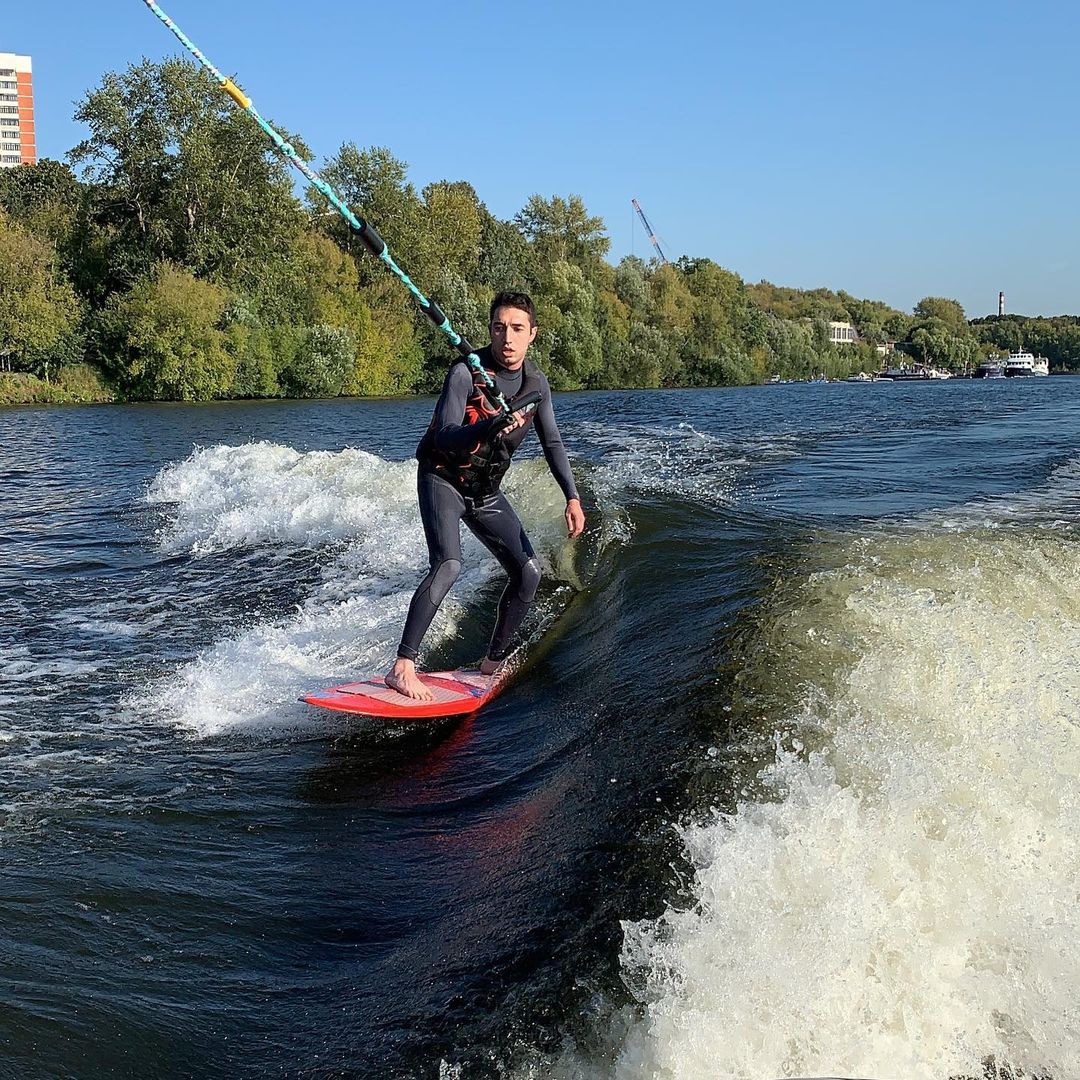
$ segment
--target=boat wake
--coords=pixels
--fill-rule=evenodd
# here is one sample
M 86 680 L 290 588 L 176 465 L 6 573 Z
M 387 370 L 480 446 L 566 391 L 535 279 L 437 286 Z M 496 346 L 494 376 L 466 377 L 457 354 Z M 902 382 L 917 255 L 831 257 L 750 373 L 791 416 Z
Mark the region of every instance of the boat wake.
M 1074 890 L 1080 874 L 1080 670 L 1072 660 L 1080 646 L 1080 552 L 1070 540 L 1047 533 L 937 531 L 819 539 L 812 569 L 778 581 L 739 642 L 732 706 L 715 738 L 736 737 L 704 767 L 716 767 L 738 747 L 760 764 L 736 780 L 731 807 L 699 810 L 677 827 L 692 874 L 688 889 L 660 917 L 625 923 L 620 968 L 632 1001 L 588 1036 L 605 1050 L 534 1059 L 514 1072 L 520 1077 L 716 1077 L 847 1076 L 928 1079 L 984 1075 L 988 1061 L 1004 1075 L 1074 1076 L 1080 1073 L 1080 926 Z
M 267 442 L 236 447 L 219 446 L 195 451 L 187 460 L 165 467 L 150 485 L 147 500 L 164 514 L 158 538 L 163 553 L 204 560 L 223 556 L 219 586 L 224 592 L 234 557 L 252 554 L 270 567 L 286 553 L 305 552 L 318 566 L 317 579 L 293 601 L 292 610 L 244 626 L 239 632 L 204 646 L 197 655 L 133 702 L 136 710 L 204 738 L 234 731 L 268 731 L 326 723 L 296 698 L 319 685 L 343 682 L 390 666 L 413 591 L 426 571 L 427 554 L 416 504 L 414 463 L 390 462 L 360 450 L 303 453 Z M 548 580 L 577 583 L 573 556 L 565 537 L 561 495 L 540 461 L 532 461 L 516 469 L 507 486 L 540 557 Z M 482 600 L 501 574 L 495 560 L 463 529 L 465 566 L 451 597 L 439 613 L 426 642 L 426 655 L 460 635 L 463 615 Z M 554 615 L 550 595 L 537 617 Z M 471 643 L 479 655 L 481 639 Z

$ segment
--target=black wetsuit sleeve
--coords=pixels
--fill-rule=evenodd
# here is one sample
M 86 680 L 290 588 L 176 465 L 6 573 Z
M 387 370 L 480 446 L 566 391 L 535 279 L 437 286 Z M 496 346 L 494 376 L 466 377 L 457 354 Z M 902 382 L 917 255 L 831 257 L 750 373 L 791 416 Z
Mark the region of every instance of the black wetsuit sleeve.
M 471 425 L 464 425 L 466 403 L 473 386 L 472 376 L 467 365 L 462 362 L 453 365 L 447 375 L 442 392 L 435 411 L 434 446 L 437 451 L 448 453 L 468 453 L 480 442 L 488 437 L 497 418 L 483 420 Z
M 566 451 L 554 415 L 550 387 L 545 376 L 543 380 L 541 403 L 537 407 L 535 426 L 547 464 L 567 501 L 579 498 Z

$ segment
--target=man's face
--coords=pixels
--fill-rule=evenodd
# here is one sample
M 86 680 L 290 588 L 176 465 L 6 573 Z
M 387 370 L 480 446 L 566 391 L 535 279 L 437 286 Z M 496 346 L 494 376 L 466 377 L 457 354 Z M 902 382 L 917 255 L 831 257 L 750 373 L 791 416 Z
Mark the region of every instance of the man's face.
M 516 307 L 501 307 L 496 310 L 490 324 L 490 331 L 492 354 L 503 367 L 514 370 L 522 364 L 529 346 L 536 336 L 537 328 L 531 324 L 528 313 Z

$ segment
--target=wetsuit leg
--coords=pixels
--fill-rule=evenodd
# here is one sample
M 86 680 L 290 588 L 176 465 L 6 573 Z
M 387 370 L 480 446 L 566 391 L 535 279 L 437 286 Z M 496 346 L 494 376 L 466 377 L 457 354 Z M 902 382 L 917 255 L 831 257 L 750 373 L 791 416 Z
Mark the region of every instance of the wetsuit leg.
M 415 661 L 422 639 L 441 604 L 460 573 L 461 565 L 460 522 L 466 511 L 466 504 L 461 494 L 446 481 L 421 469 L 418 473 L 418 498 L 421 518 L 429 551 L 430 570 L 413 595 L 397 656 Z
M 499 492 L 475 503 L 463 515 L 466 525 L 498 560 L 508 575 L 508 581 L 499 602 L 496 624 L 489 647 L 489 658 L 500 661 L 509 653 L 512 641 L 537 590 L 541 576 L 539 563 L 517 515 L 504 494 Z

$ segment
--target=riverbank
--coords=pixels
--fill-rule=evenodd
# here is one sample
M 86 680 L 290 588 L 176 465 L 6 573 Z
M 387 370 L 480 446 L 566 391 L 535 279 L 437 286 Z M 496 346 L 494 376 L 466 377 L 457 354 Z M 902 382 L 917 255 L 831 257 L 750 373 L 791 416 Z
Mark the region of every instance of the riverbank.
M 33 404 L 68 404 L 114 403 L 118 400 L 116 394 L 107 387 L 93 368 L 84 363 L 61 368 L 55 381 L 48 382 L 24 372 L 0 373 L 0 405 Z

